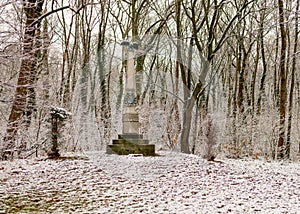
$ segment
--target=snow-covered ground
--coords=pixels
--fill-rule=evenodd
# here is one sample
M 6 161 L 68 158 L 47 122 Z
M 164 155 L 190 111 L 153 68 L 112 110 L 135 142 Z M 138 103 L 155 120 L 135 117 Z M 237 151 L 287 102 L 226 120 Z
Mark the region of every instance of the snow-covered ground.
M 0 162 L 0 213 L 130 213 L 249 213 L 300 213 L 300 164 L 283 162 L 265 163 L 260 161 L 230 160 L 226 159 L 221 162 L 209 162 L 197 156 L 171 152 L 159 152 L 160 156 L 154 157 L 142 157 L 107 155 L 103 152 L 85 154 L 89 159 L 65 160 L 40 160 L 36 159 L 8 161 Z

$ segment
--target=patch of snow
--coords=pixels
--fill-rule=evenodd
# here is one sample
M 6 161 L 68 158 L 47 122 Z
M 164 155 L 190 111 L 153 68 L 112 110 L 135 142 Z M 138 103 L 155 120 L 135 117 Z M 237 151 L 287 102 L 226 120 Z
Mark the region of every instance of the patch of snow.
M 180 153 L 161 151 L 157 157 L 147 157 L 130 155 L 126 156 L 108 155 L 103 152 L 85 153 L 89 160 L 40 160 L 36 159 L 7 161 L 0 162 L 0 213 L 19 212 L 24 212 L 87 213 L 229 213 L 299 213 L 300 207 L 300 179 L 299 175 L 300 169 L 299 163 L 286 163 L 276 162 L 268 163 L 260 161 L 240 160 L 233 160 L 225 159 L 220 162 L 209 162 L 195 155 L 188 155 Z

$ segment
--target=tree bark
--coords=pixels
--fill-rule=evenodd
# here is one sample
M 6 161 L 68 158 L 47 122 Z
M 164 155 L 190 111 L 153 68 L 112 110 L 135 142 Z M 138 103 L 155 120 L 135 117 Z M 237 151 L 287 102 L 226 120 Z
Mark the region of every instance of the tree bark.
M 262 13 L 260 20 L 260 29 L 259 27 L 260 34 L 259 32 L 260 48 L 261 56 L 262 60 L 263 72 L 260 82 L 259 93 L 257 104 L 257 114 L 259 117 L 261 113 L 261 109 L 262 97 L 264 93 L 264 90 L 267 70 L 267 66 L 265 54 L 264 39 L 264 24 L 265 10 L 263 10 Z
M 109 76 L 107 73 L 105 65 L 106 65 L 105 57 L 105 39 L 106 35 L 105 35 L 107 23 L 108 21 L 108 13 L 106 13 L 106 4 L 110 5 L 110 1 L 109 1 L 104 4 L 105 3 L 101 3 L 101 17 L 99 25 L 98 35 L 97 52 L 97 63 L 99 75 L 100 82 L 101 102 L 100 110 L 101 120 L 103 122 L 104 128 L 104 136 L 105 140 L 109 140 L 110 138 L 111 121 L 110 120 L 111 116 L 109 100 L 109 82 L 108 80 Z
M 35 57 L 34 44 L 36 33 L 36 25 L 33 24 L 40 14 L 44 1 L 32 0 L 23 1 L 23 7 L 25 14 L 26 19 L 25 22 L 25 30 L 23 40 L 23 50 L 21 64 L 14 99 L 9 117 L 6 132 L 4 149 L 12 149 L 15 145 L 15 140 L 19 129 L 21 125 L 25 122 L 24 118 L 25 114 L 29 91 L 33 86 L 32 79 L 37 78 L 30 75 L 36 75 L 36 73 L 32 73 L 32 69 L 34 68 Z
M 287 37 L 285 23 L 285 16 L 284 9 L 283 0 L 278 0 L 279 22 L 281 41 L 280 62 L 279 69 L 280 85 L 280 89 L 279 118 L 279 134 L 277 146 L 278 146 L 278 150 L 277 154 L 279 159 L 283 159 L 285 154 L 284 150 L 285 136 L 285 130 L 286 110 L 287 92 L 287 88 L 286 72 L 285 68 L 286 54 L 286 39 Z
M 291 136 L 292 126 L 293 104 L 293 96 L 295 84 L 295 74 L 297 63 L 297 59 L 298 39 L 299 32 L 298 31 L 299 25 L 298 20 L 299 20 L 298 16 L 299 12 L 299 8 L 300 0 L 297 0 L 296 10 L 295 19 L 295 33 L 294 42 L 293 55 L 291 73 L 291 79 L 289 95 L 289 99 L 288 116 L 287 132 L 286 149 L 285 154 L 287 158 L 290 158 Z

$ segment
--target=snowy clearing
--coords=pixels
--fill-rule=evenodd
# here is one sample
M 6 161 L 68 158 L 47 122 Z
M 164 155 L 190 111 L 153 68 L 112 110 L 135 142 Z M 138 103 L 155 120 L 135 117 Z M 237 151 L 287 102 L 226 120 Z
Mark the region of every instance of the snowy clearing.
M 300 213 L 300 163 L 286 163 L 282 162 L 266 163 L 260 161 L 230 160 L 226 159 L 221 162 L 209 162 L 197 156 L 171 152 L 159 152 L 160 156 L 154 157 L 142 157 L 107 155 L 103 152 L 85 154 L 89 158 L 72 160 L 40 160 L 36 159 L 8 161 L 0 162 L 0 213 L 135 213 L 282 213 Z

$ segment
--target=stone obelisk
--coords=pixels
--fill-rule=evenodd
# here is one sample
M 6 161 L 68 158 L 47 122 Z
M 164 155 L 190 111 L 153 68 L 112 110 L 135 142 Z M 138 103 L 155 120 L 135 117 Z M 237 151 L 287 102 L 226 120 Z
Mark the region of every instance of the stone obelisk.
M 122 120 L 122 134 L 118 134 L 118 139 L 112 141 L 112 144 L 107 146 L 107 153 L 110 154 L 126 155 L 131 154 L 140 154 L 146 156 L 155 156 L 155 145 L 149 144 L 149 140 L 143 139 L 143 135 L 139 133 L 139 129 L 140 125 L 139 120 L 139 116 L 136 110 L 137 103 L 136 94 L 136 86 L 135 77 L 136 73 L 134 64 L 134 60 L 135 52 L 138 47 L 136 43 L 131 43 L 126 41 L 122 41 L 121 45 L 128 46 L 127 51 L 127 60 L 126 83 L 124 95 L 123 109 Z

